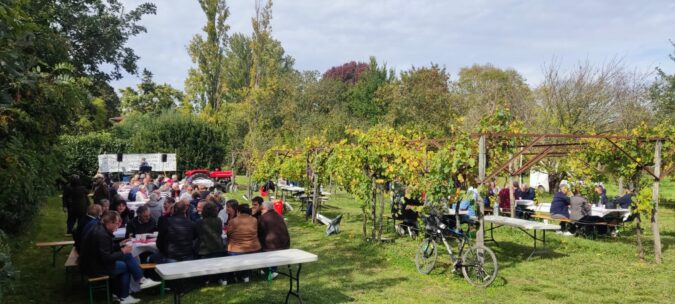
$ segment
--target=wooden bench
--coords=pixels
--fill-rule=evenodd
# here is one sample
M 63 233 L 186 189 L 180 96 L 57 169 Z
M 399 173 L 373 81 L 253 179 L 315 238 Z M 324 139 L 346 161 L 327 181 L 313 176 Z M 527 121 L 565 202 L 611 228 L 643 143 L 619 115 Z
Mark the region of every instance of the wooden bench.
M 66 285 L 69 286 L 70 277 L 77 269 L 79 265 L 78 261 L 79 255 L 75 248 L 73 247 L 64 265 L 66 272 Z M 87 279 L 88 287 L 90 288 L 89 292 L 90 304 L 93 300 L 92 297 L 93 289 L 97 289 L 99 287 L 92 287 L 92 283 L 96 283 L 105 280 L 109 280 L 109 276 L 103 276 L 99 277 L 91 277 Z M 140 264 L 140 268 L 145 271 L 146 270 L 153 270 L 156 268 L 156 264 L 152 263 L 144 263 Z M 162 280 L 160 287 L 160 296 L 165 296 L 165 282 Z M 109 286 L 106 286 L 107 289 L 109 293 Z M 99 289 L 103 289 L 102 285 Z
M 616 224 L 602 221 L 600 222 L 590 222 L 576 221 L 571 219 L 563 218 L 554 218 L 547 214 L 534 214 L 530 216 L 533 218 L 549 221 L 555 221 L 579 225 L 583 227 L 592 227 L 593 230 L 591 235 L 591 239 L 596 239 L 598 234 L 597 231 L 597 226 L 605 226 L 609 228 L 615 228 L 619 226 L 619 224 Z
M 175 282 L 171 287 L 174 291 L 174 303 L 180 303 L 181 289 L 183 285 L 181 281 L 186 279 L 203 276 L 249 270 L 266 268 L 287 265 L 289 273 L 277 272 L 281 275 L 288 276 L 290 285 L 285 302 L 288 303 L 289 295 L 294 295 L 302 302 L 299 289 L 300 281 L 300 272 L 302 268 L 302 264 L 317 261 L 318 259 L 317 255 L 298 249 L 287 249 L 275 251 L 255 253 L 242 255 L 204 259 L 156 265 L 156 271 L 163 281 L 168 281 Z M 297 272 L 294 273 L 291 268 L 292 265 L 298 265 Z
M 52 249 L 52 264 L 53 268 L 55 266 L 55 262 L 56 256 L 65 246 L 70 246 L 74 245 L 74 241 L 70 240 L 72 241 L 66 241 L 46 242 L 42 242 L 36 243 L 37 248 L 38 247 L 47 247 Z

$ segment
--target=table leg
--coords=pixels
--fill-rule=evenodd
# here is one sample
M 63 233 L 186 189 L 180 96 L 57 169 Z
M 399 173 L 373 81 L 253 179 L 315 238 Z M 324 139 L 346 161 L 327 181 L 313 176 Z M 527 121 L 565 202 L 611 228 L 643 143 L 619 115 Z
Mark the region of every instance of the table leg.
M 299 285 L 300 281 L 300 274 L 302 266 L 302 264 L 298 264 L 298 269 L 295 275 L 293 275 L 293 272 L 291 268 L 291 265 L 288 265 L 289 286 L 289 290 L 286 297 L 285 302 L 285 303 L 289 303 L 288 302 L 290 295 L 293 295 L 297 297 L 299 302 L 303 304 L 303 302 L 300 295 Z M 294 280 L 296 284 L 295 291 L 293 289 L 293 282 Z

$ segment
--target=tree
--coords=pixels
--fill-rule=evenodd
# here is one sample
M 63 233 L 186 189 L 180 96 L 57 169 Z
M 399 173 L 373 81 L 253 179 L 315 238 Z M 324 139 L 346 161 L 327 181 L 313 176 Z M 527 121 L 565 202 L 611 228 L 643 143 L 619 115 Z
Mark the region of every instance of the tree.
M 234 102 L 243 102 L 245 97 L 246 91 L 250 83 L 250 74 L 252 63 L 251 38 L 241 33 L 235 33 L 230 37 L 228 46 L 225 52 L 224 68 L 225 72 L 225 78 L 228 89 L 227 100 Z
M 137 91 L 129 87 L 120 90 L 121 96 L 122 111 L 125 113 L 135 112 L 144 113 L 158 113 L 165 110 L 176 109 L 183 99 L 183 93 L 167 84 L 158 85 L 152 80 L 153 74 L 147 70 L 143 70 L 143 76 L 142 81 L 137 87 Z
M 536 113 L 531 91 L 521 75 L 516 71 L 512 69 L 503 70 L 488 64 L 486 65 L 474 65 L 470 67 L 461 69 L 459 73 L 459 79 L 453 83 L 451 91 L 458 102 L 458 113 L 464 117 L 464 130 L 471 130 L 477 125 L 485 114 L 508 108 L 515 117 L 522 121 L 533 121 Z
M 384 86 L 376 93 L 376 101 L 381 107 L 389 109 L 385 118 L 386 122 L 396 128 L 411 128 L 428 134 L 432 136 L 450 133 L 449 123 L 457 116 L 449 90 L 449 76 L 444 68 L 432 63 L 431 67 L 415 68 L 401 73 L 401 79 Z
M 378 89 L 393 81 L 393 71 L 388 71 L 386 65 L 379 66 L 375 57 L 371 57 L 366 69 L 361 73 L 357 75 L 355 84 L 350 87 L 348 105 L 350 114 L 357 118 L 365 121 L 372 125 L 380 122 L 382 116 L 386 114 L 387 110 L 382 104 L 378 104 L 375 97 Z
M 207 109 L 213 112 L 217 112 L 224 101 L 228 89 L 225 82 L 224 55 L 228 40 L 227 32 L 230 28 L 225 22 L 229 15 L 229 10 L 224 0 L 198 0 L 206 16 L 207 22 L 203 28 L 206 38 L 199 34 L 195 35 L 188 46 L 188 52 L 195 67 L 189 69 L 187 78 L 185 82 L 186 98 L 199 109 Z
M 654 82 L 650 88 L 650 96 L 653 102 L 653 111 L 656 117 L 655 121 L 666 120 L 675 121 L 675 75 L 669 75 L 660 68 L 657 67 L 657 73 L 659 78 Z M 675 62 L 675 50 L 669 57 Z M 670 41 L 674 48 L 675 46 L 675 42 Z
M 368 64 L 361 62 L 350 61 L 352 62 L 345 63 L 339 66 L 331 67 L 324 73 L 322 78 L 329 79 L 338 80 L 348 84 L 355 84 L 359 80 L 361 75 L 369 68 Z

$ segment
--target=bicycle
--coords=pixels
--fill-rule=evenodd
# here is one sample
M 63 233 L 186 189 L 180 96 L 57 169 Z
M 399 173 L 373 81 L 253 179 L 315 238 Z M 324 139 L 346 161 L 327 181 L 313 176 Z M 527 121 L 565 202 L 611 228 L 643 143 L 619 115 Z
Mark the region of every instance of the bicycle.
M 429 274 L 435 266 L 438 254 L 437 244 L 440 240 L 444 244 L 447 251 L 452 260 L 454 268 L 452 272 L 455 273 L 461 272 L 468 283 L 474 286 L 481 287 L 486 287 L 490 285 L 496 277 L 499 266 L 495 255 L 492 250 L 482 245 L 474 245 L 464 251 L 469 241 L 467 234 L 458 229 L 453 229 L 451 223 L 444 223 L 442 216 L 432 209 L 428 217 L 423 218 L 425 225 L 425 235 L 416 252 L 416 257 L 415 262 L 418 271 L 423 274 Z M 447 239 L 455 239 L 458 243 L 458 254 L 454 255 Z

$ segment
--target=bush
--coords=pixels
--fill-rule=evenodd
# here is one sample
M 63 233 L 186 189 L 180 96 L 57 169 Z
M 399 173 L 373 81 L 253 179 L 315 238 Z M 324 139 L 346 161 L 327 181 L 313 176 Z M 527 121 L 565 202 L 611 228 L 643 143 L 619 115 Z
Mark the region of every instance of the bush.
M 127 116 L 121 124 L 114 127 L 113 133 L 116 137 L 125 139 L 128 144 L 126 153 L 176 153 L 177 163 L 177 170 L 180 172 L 191 169 L 203 168 L 210 169 L 221 167 L 224 163 L 228 152 L 227 145 L 228 141 L 225 131 L 215 125 L 205 122 L 190 114 L 183 114 L 173 111 L 168 111 L 157 116 L 149 114 L 142 115 L 136 114 Z
M 60 149 L 63 154 L 64 174 L 64 178 L 72 174 L 76 174 L 80 176 L 85 185 L 90 184 L 91 179 L 96 173 L 98 169 L 98 154 L 109 154 L 124 153 L 128 145 L 124 139 L 113 137 L 112 133 L 102 132 L 92 132 L 82 135 L 65 135 L 60 138 Z
M 0 189 L 0 229 L 10 233 L 18 232 L 27 224 L 38 211 L 41 203 L 45 200 L 46 196 L 56 191 L 56 179 L 59 175 L 60 163 L 58 154 L 48 145 L 40 145 L 32 141 L 17 137 L 10 137 L 0 148 L 0 180 L 4 183 Z
M 12 287 L 11 282 L 16 278 L 17 273 L 14 269 L 10 256 L 10 250 L 6 235 L 0 229 L 0 303 L 2 302 L 3 294 L 7 289 L 11 289 Z

